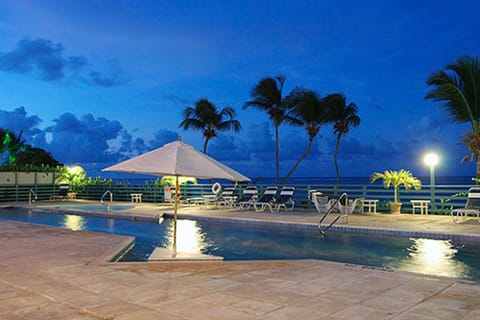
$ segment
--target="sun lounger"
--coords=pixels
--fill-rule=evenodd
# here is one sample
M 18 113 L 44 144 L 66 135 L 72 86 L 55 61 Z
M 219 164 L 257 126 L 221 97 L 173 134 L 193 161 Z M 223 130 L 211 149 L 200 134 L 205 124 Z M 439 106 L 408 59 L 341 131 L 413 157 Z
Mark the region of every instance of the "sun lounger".
M 235 205 L 239 207 L 241 210 L 246 209 L 248 209 L 253 206 L 258 196 L 258 190 L 256 186 L 247 186 L 243 191 L 243 193 L 241 197 L 237 199 Z
M 220 197 L 217 201 L 217 205 L 219 206 L 223 206 L 232 207 L 235 205 L 235 201 L 237 197 L 235 194 L 235 187 L 226 187 L 222 192 Z
M 275 202 L 275 198 L 277 194 L 278 190 L 278 186 L 270 186 L 265 189 L 265 190 L 262 196 L 259 200 L 254 203 L 255 211 L 262 211 L 269 207 L 271 208 L 272 204 Z
M 222 186 L 218 183 L 214 183 L 211 188 L 212 192 L 211 194 L 207 194 L 205 195 L 188 198 L 186 199 L 188 205 L 194 205 L 212 207 L 218 205 L 218 203 L 222 198 Z M 227 190 L 227 192 L 229 192 L 231 188 L 226 187 L 224 191 Z
M 467 201 L 464 208 L 460 209 L 455 209 L 451 211 L 452 219 L 454 223 L 458 223 L 461 217 L 463 221 L 467 216 L 472 215 L 476 216 L 478 220 L 480 217 L 480 187 L 473 187 L 469 189 Z
M 274 201 L 270 203 L 266 203 L 265 205 L 269 208 L 272 213 L 275 212 L 279 212 L 281 208 L 285 208 L 285 211 L 293 210 L 295 203 L 293 199 L 293 196 L 295 192 L 295 187 L 292 187 L 286 186 L 282 188 L 278 197 L 274 199 Z

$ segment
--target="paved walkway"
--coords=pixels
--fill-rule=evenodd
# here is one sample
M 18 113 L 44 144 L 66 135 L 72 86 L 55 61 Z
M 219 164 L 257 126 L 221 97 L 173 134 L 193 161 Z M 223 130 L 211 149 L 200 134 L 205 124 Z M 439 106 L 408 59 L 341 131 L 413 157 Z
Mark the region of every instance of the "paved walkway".
M 131 239 L 126 237 L 88 232 L 77 232 L 12 222 L 0 221 L 0 319 L 247 319 L 423 319 L 480 319 L 480 285 L 474 282 L 402 272 L 391 272 L 356 266 L 312 260 L 291 261 L 182 263 L 105 263 L 104 261 Z M 480 235 L 480 226 L 476 221 L 453 225 L 449 217 L 436 217 L 374 215 L 350 217 L 348 226 L 411 229 L 450 233 L 456 232 L 472 235 Z M 291 214 L 279 214 L 208 210 L 180 209 L 181 214 L 208 215 L 232 219 L 244 219 L 286 221 L 297 223 L 314 223 L 318 221 L 318 214 L 303 211 Z M 128 215 L 155 215 L 172 211 L 167 207 L 146 205 L 130 211 Z

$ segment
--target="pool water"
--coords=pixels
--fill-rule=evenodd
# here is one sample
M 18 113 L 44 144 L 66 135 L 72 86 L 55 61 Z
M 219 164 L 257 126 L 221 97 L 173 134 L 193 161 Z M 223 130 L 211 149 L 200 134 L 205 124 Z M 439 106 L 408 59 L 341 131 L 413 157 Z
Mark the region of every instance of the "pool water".
M 318 231 L 280 228 L 268 226 L 258 226 L 186 220 L 179 220 L 177 230 L 177 251 L 210 254 L 223 257 L 227 260 L 317 259 L 399 270 L 476 280 L 480 280 L 480 243 L 470 242 L 459 243 L 454 241 L 419 238 L 390 237 L 352 233 L 329 232 L 322 236 Z M 37 212 L 32 213 L 22 209 L 0 209 L 0 219 L 6 219 L 78 230 L 85 230 L 135 236 L 135 246 L 122 260 L 127 261 L 146 261 L 156 246 L 165 247 L 170 246 L 173 232 L 171 219 L 167 219 L 162 224 L 145 222 L 80 216 L 72 214 L 57 214 Z

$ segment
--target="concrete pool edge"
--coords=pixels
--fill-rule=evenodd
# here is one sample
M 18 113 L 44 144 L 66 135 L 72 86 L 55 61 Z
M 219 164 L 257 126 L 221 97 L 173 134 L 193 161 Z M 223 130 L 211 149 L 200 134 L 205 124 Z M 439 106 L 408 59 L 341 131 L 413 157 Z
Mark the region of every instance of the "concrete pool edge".
M 141 215 L 137 213 L 133 213 L 128 211 L 123 212 L 119 211 L 112 211 L 106 212 L 100 211 L 82 210 L 59 208 L 49 206 L 41 207 L 35 207 L 11 206 L 18 208 L 27 208 L 35 212 L 48 212 L 58 214 L 71 214 L 85 216 L 93 217 L 118 219 L 134 221 L 157 222 L 162 218 L 162 214 L 152 215 Z

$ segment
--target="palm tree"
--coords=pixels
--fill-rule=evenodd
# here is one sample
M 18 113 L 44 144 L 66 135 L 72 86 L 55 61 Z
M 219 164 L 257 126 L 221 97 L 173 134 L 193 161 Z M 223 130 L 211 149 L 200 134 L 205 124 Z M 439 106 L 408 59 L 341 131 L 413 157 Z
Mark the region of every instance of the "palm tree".
M 337 179 L 337 184 L 340 185 L 340 176 L 338 164 L 337 160 L 338 156 L 339 147 L 341 138 L 347 134 L 350 131 L 351 127 L 355 127 L 359 126 L 360 122 L 360 118 L 357 114 L 357 107 L 353 102 L 347 105 L 346 101 L 346 97 L 342 94 L 333 94 L 330 98 L 332 104 L 330 117 L 333 123 L 333 131 L 337 136 L 334 157 L 334 162 L 336 171 Z
M 74 192 L 79 191 L 80 187 L 85 184 L 87 179 L 86 174 L 84 170 L 81 166 L 75 166 L 71 167 L 59 167 L 60 173 L 56 178 L 56 183 L 61 184 L 67 184 L 71 187 Z
M 206 153 L 208 142 L 213 138 L 217 136 L 217 132 L 222 131 L 233 130 L 238 133 L 241 129 L 240 121 L 234 119 L 236 113 L 234 109 L 230 107 L 226 107 L 218 111 L 216 106 L 206 98 L 202 98 L 195 103 L 195 107 L 187 107 L 184 111 L 184 119 L 179 126 L 185 130 L 192 128 L 193 129 L 202 131 L 205 139 L 203 153 Z
M 263 79 L 252 89 L 251 94 L 252 99 L 244 104 L 243 108 L 253 107 L 268 114 L 270 119 L 273 123 L 275 130 L 275 181 L 278 185 L 279 173 L 279 134 L 278 130 L 279 126 L 285 122 L 296 121 L 287 115 L 288 107 L 282 93 L 285 80 L 285 76 L 278 76 L 274 78 L 268 77 Z
M 22 151 L 25 147 L 25 141 L 21 139 L 22 132 L 17 136 L 9 130 L 0 129 L 0 157 L 7 155 L 9 160 L 5 161 L 10 164 L 14 164 L 16 161 L 18 153 Z
M 383 179 L 383 184 L 386 189 L 390 188 L 390 186 L 393 186 L 394 192 L 394 202 L 389 204 L 393 213 L 400 213 L 401 202 L 399 202 L 399 196 L 398 192 L 399 188 L 402 184 L 407 191 L 413 188 L 418 191 L 421 187 L 421 181 L 417 178 L 409 171 L 402 169 L 398 171 L 390 170 L 385 170 L 384 173 L 375 172 L 370 179 L 371 183 L 372 183 L 379 179 Z
M 477 57 L 471 57 L 467 56 L 458 58 L 455 64 L 448 65 L 445 69 L 437 72 L 430 76 L 427 81 L 427 85 L 435 87 L 426 95 L 425 99 L 430 99 L 435 101 L 444 102 L 444 106 L 452 117 L 453 121 L 459 123 L 471 122 L 472 130 L 469 137 L 478 137 L 480 134 L 480 69 Z M 463 139 L 472 154 L 472 159 L 476 159 L 476 177 L 480 179 L 480 146 L 469 139 L 467 134 L 467 139 Z
M 328 122 L 328 118 L 331 96 L 321 98 L 317 92 L 311 90 L 299 88 L 294 90 L 287 98 L 287 104 L 293 107 L 288 111 L 288 115 L 297 121 L 292 124 L 303 126 L 306 130 L 309 138 L 306 151 L 298 160 L 283 180 L 281 184 L 284 184 L 301 162 L 309 155 L 314 138 L 318 135 L 321 125 L 322 125 Z

